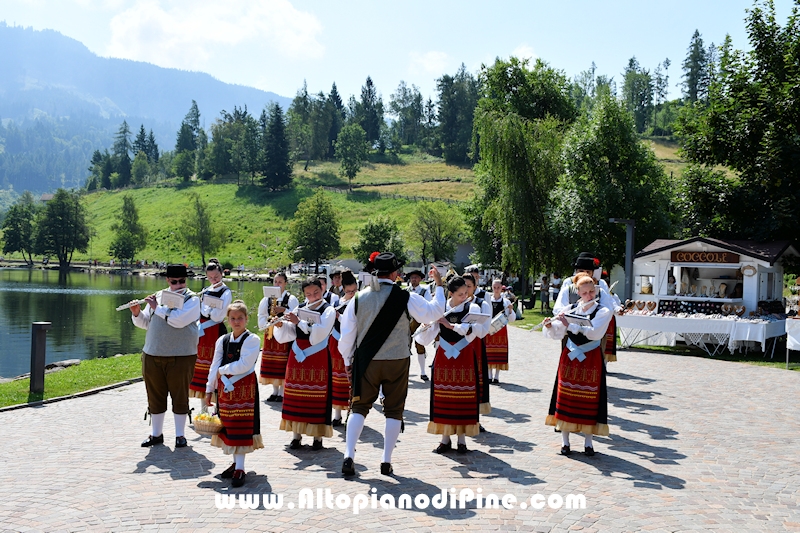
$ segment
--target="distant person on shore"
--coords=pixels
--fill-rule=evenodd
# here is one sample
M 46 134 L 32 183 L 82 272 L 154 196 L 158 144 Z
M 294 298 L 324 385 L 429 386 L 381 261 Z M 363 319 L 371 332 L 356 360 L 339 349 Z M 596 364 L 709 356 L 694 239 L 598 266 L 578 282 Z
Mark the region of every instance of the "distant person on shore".
M 144 299 L 148 305 L 142 310 L 138 304 L 130 307 L 134 325 L 147 331 L 142 356 L 142 371 L 148 398 L 148 406 L 152 424 L 151 434 L 142 444 L 142 448 L 164 443 L 163 427 L 167 406 L 167 395 L 171 397 L 175 424 L 176 448 L 187 447 L 187 441 L 184 435 L 185 424 L 189 410 L 189 387 L 197 357 L 198 331 L 197 321 L 200 317 L 200 302 L 198 297 L 186 287 L 187 270 L 185 265 L 168 265 L 165 276 L 170 287 Z M 171 308 L 163 304 L 163 293 L 169 291 L 184 296 L 182 309 Z

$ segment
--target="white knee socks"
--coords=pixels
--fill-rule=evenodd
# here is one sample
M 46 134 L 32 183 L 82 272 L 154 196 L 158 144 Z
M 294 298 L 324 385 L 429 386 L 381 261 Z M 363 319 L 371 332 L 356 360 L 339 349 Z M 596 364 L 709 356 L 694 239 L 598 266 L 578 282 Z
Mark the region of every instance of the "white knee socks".
M 238 470 L 244 470 L 245 454 L 234 454 L 235 469 Z
M 272 385 L 273 391 L 272 395 L 279 395 L 280 393 L 280 386 L 274 385 L 274 384 Z
M 562 445 L 565 446 L 570 446 L 569 435 L 571 434 L 567 431 L 563 431 L 561 432 L 562 440 Z
M 466 437 L 465 433 L 461 433 L 457 435 L 457 443 L 465 445 L 466 443 Z
M 365 418 L 363 415 L 355 413 L 351 413 L 347 422 L 346 445 L 345 458 L 354 458 L 355 449 L 365 424 Z
M 586 435 L 585 433 L 585 447 L 593 448 L 593 437 L 591 433 L 587 433 Z
M 426 370 L 425 365 L 426 359 L 426 355 L 427 354 L 423 353 L 417 355 L 420 369 L 420 374 L 421 376 L 426 375 Z
M 401 421 L 396 419 L 387 418 L 385 422 L 384 441 L 384 448 L 382 462 L 387 463 L 391 463 L 392 454 L 398 438 L 401 432 Z
M 342 418 L 342 414 L 341 416 L 342 409 L 340 408 L 334 408 L 334 417 L 332 418 L 340 420 Z
M 151 414 L 152 428 L 151 435 L 155 437 L 161 436 L 163 433 L 163 426 L 165 417 L 165 413 L 161 413 L 157 414 Z
M 185 426 L 188 416 L 187 414 L 174 414 L 174 418 L 176 437 L 184 437 L 184 432 Z

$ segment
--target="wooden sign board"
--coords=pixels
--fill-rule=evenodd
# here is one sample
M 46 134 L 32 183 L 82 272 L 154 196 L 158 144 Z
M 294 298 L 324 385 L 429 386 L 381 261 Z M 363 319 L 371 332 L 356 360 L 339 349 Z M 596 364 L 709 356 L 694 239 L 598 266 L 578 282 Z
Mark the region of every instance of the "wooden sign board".
M 712 263 L 716 264 L 729 263 L 739 263 L 740 259 L 740 255 L 728 252 L 701 252 L 679 251 L 673 251 L 671 254 L 671 261 L 677 263 Z

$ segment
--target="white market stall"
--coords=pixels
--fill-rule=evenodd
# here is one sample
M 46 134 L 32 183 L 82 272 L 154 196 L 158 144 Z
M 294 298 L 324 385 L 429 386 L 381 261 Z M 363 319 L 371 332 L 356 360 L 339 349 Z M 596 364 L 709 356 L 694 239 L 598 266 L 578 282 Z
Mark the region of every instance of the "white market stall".
M 767 350 L 767 340 L 785 335 L 785 320 L 777 315 L 784 313 L 783 290 L 783 267 L 780 258 L 800 255 L 789 242 L 758 243 L 753 241 L 731 241 L 697 237 L 685 240 L 656 240 L 636 255 L 633 266 L 634 284 L 631 307 L 617 319 L 621 345 L 625 347 L 635 344 L 674 346 L 678 340 L 697 345 L 712 355 L 727 347 L 731 351 L 760 344 L 762 350 Z

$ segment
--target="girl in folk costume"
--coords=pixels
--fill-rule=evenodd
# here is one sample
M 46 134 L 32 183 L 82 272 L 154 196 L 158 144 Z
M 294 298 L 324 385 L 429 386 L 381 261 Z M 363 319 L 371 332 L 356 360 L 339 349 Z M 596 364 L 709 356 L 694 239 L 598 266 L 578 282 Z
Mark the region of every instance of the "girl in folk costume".
M 489 322 L 481 324 L 473 324 L 473 330 L 476 336 L 472 341 L 478 366 L 478 387 L 480 403 L 479 406 L 480 414 L 489 414 L 491 410 L 489 385 L 490 383 L 488 363 L 485 338 L 488 334 L 489 328 Z M 466 284 L 468 294 L 467 301 L 476 304 L 480 309 L 479 313 L 489 316 L 491 315 L 492 308 L 488 301 L 476 293 L 477 287 L 477 272 L 463 274 L 463 277 Z M 479 428 L 482 432 L 486 430 L 480 424 Z
M 241 487 L 245 481 L 244 459 L 246 454 L 263 447 L 260 431 L 260 419 L 258 385 L 255 368 L 259 353 L 259 337 L 247 331 L 248 311 L 243 301 L 237 300 L 227 307 L 227 316 L 232 332 L 222 336 L 217 341 L 206 387 L 205 402 L 211 406 L 212 392 L 217 391 L 218 415 L 224 427 L 222 431 L 212 437 L 211 444 L 221 448 L 225 454 L 233 455 L 235 462 L 222 473 L 220 477 L 232 479 L 233 487 Z
M 490 372 L 489 378 L 492 384 L 499 384 L 499 372 L 502 370 L 508 370 L 508 365 L 509 347 L 507 326 L 503 326 L 500 330 L 495 333 L 486 336 L 485 341 L 489 372 Z M 492 308 L 491 313 L 494 318 L 503 313 L 509 322 L 513 322 L 516 318 L 509 300 L 503 297 L 502 292 L 503 287 L 501 280 L 495 279 L 492 284 L 492 295 L 489 302 Z M 493 371 L 494 377 L 490 376 Z
M 339 296 L 331 291 L 327 287 L 327 279 L 323 276 L 319 276 L 318 278 L 322 284 L 323 298 L 328 304 L 335 307 L 339 305 Z
M 287 364 L 281 424 L 279 428 L 294 433 L 289 449 L 300 449 L 302 434 L 314 437 L 312 450 L 322 450 L 322 437 L 332 437 L 331 417 L 332 401 L 331 394 L 332 384 L 331 361 L 328 346 L 329 338 L 336 319 L 336 310 L 323 299 L 322 285 L 317 277 L 303 282 L 302 288 L 307 301 L 300 307 L 319 313 L 319 323 L 298 318 L 297 311 L 284 316 L 289 320 L 276 323 L 275 336 L 279 342 L 292 342 L 289 360 Z
M 420 283 L 425 276 L 420 270 L 415 270 L 407 274 L 409 285 L 407 291 L 421 295 L 429 301 L 432 299 L 432 292 L 428 287 L 423 287 Z M 425 347 L 415 342 L 412 345 L 413 352 L 416 352 L 420 369 L 420 379 L 423 381 L 429 381 L 425 367 L 426 353 Z M 412 335 L 420 325 L 412 318 L 410 324 L 410 330 Z
M 189 396 L 204 399 L 206 395 L 206 386 L 218 338 L 227 332 L 223 322 L 232 299 L 231 289 L 222 282 L 222 268 L 217 258 L 211 258 L 206 268 L 206 275 L 210 285 L 202 290 L 199 295 L 200 299 L 199 341 L 197 348 L 197 359 L 195 363 L 193 376 L 189 388 Z M 202 410 L 206 411 L 206 404 L 204 400 Z
M 417 340 L 424 345 L 432 343 L 438 333 L 440 337 L 434 361 L 432 377 L 430 421 L 426 432 L 442 435 L 441 443 L 433 452 L 442 454 L 452 450 L 450 436 L 456 433 L 458 441 L 457 453 L 467 453 L 466 436 L 475 436 L 479 434 L 478 414 L 479 414 L 478 366 L 472 341 L 477 337 L 472 325 L 461 322 L 468 313 L 481 313 L 478 304 L 467 302 L 468 293 L 464 278 L 456 276 L 447 283 L 450 297 L 445 306 L 445 316 L 426 330 L 417 333 Z
M 340 273 L 342 280 L 342 298 L 339 305 L 336 309 L 336 318 L 333 330 L 329 339 L 329 349 L 331 360 L 332 386 L 332 403 L 334 414 L 331 425 L 336 426 L 342 425 L 342 409 L 349 410 L 350 400 L 350 384 L 345 367 L 344 361 L 338 348 L 341 331 L 340 317 L 344 312 L 348 304 L 357 293 L 357 281 L 352 272 L 348 270 Z
M 569 432 L 582 432 L 585 436 L 585 453 L 590 456 L 594 455 L 592 434 L 608 436 L 606 373 L 600 341 L 605 335 L 612 312 L 597 301 L 594 280 L 586 274 L 577 274 L 573 280 L 579 296 L 579 301 L 562 313 L 552 319 L 545 319 L 544 337 L 558 340 L 567 335 L 567 342 L 562 351 L 546 424 L 555 426 L 562 434 L 561 455 L 570 455 Z M 564 314 L 583 316 L 590 322 L 585 325 L 568 321 Z
M 258 319 L 259 329 L 265 330 L 261 358 L 259 382 L 265 385 L 272 385 L 274 392 L 267 398 L 267 402 L 280 402 L 283 398 L 283 389 L 287 363 L 291 346 L 291 343 L 282 343 L 275 339 L 273 327 L 267 325 L 271 318 L 270 311 L 281 317 L 287 312 L 293 312 L 299 305 L 298 299 L 286 290 L 287 278 L 284 273 L 277 273 L 274 279 L 274 286 L 279 287 L 282 293 L 275 307 L 271 311 L 269 307 L 269 299 L 265 297 L 260 302 L 258 312 Z

